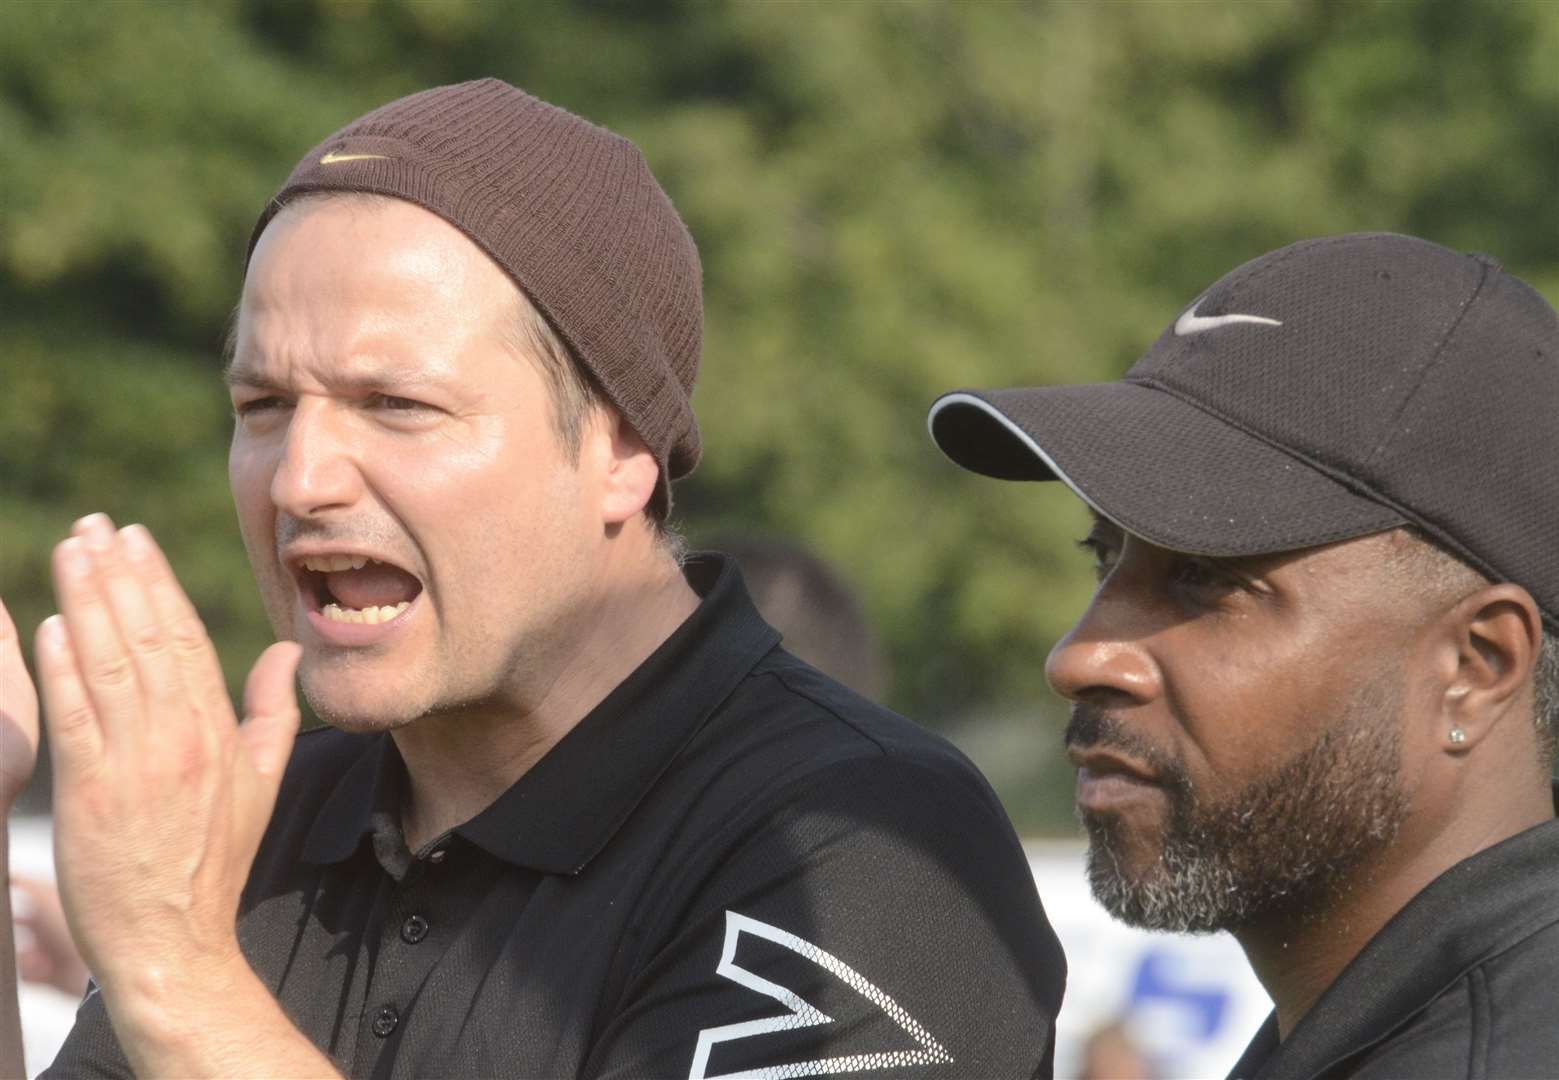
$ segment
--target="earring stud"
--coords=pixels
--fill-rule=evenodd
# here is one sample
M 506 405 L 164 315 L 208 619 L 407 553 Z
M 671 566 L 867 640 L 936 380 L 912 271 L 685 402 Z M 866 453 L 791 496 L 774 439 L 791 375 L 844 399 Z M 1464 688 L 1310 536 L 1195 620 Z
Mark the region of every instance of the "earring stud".
M 1459 726 L 1453 726 L 1449 733 L 1449 739 L 1452 744 L 1459 746 L 1465 743 L 1467 737 L 1465 731 Z

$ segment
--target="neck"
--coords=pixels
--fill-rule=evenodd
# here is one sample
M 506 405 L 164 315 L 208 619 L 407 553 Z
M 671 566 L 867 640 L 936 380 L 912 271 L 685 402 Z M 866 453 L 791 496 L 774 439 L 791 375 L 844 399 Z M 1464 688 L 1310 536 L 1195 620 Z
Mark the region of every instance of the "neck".
M 659 555 L 631 571 L 610 564 L 584 602 L 586 609 L 546 677 L 504 700 L 418 721 L 392 733 L 408 772 L 408 793 L 402 820 L 408 846 L 413 851 L 479 813 L 506 791 L 652 654 L 697 608 L 699 600 L 672 560 Z
M 1554 802 L 1546 784 L 1513 798 L 1508 776 L 1503 791 L 1497 784 L 1486 790 L 1499 792 L 1500 805 L 1452 810 L 1453 799 L 1413 816 L 1386 850 L 1345 880 L 1323 905 L 1313 905 L 1301 913 L 1270 917 L 1234 932 L 1260 982 L 1274 1002 L 1281 1039 L 1286 1039 L 1325 992 L 1384 925 L 1435 879 L 1459 862 L 1554 816 Z

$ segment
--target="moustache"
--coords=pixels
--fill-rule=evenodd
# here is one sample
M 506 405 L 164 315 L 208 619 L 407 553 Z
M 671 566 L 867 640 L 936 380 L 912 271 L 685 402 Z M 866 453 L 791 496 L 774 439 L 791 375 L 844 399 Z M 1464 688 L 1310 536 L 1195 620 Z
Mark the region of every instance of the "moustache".
M 1112 713 L 1094 704 L 1078 702 L 1073 704 L 1069 722 L 1062 737 L 1067 748 L 1112 750 L 1152 768 L 1161 783 L 1171 787 L 1185 786 L 1186 778 L 1177 761 L 1127 727 Z
M 297 518 L 285 513 L 279 513 L 274 526 L 276 547 L 279 552 L 298 540 L 314 540 L 382 550 L 395 550 L 395 542 L 402 537 L 394 528 L 378 523 L 355 522 L 351 528 L 345 528 L 339 523 Z

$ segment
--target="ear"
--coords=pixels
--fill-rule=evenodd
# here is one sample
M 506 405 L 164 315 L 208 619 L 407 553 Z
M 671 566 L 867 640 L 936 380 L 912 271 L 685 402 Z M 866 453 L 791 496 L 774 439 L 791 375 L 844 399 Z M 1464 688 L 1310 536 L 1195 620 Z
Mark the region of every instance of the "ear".
M 1463 599 L 1446 614 L 1455 644 L 1455 673 L 1444 689 L 1441 739 L 1447 752 L 1460 753 L 1471 749 L 1486 737 L 1495 724 L 1515 707 L 1530 705 L 1530 685 L 1542 638 L 1541 616 L 1534 601 L 1524 589 L 1512 584 L 1500 584 L 1481 589 Z
M 653 454 L 635 430 L 613 408 L 603 408 L 598 421 L 601 425 L 603 459 L 601 474 L 601 509 L 603 522 L 609 526 L 621 525 L 642 511 L 652 498 L 659 476 L 659 466 Z

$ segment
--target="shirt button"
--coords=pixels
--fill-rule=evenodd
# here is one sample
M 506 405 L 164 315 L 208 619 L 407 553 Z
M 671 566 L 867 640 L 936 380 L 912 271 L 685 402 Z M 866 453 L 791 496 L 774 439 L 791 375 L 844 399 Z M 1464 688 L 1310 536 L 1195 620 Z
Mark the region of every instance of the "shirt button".
M 419 915 L 412 915 L 405 920 L 400 931 L 403 941 L 409 944 L 415 945 L 425 938 L 429 929 L 429 923 L 425 918 Z
M 386 1038 L 394 1032 L 399 1023 L 399 1015 L 394 1006 L 386 1004 L 380 1007 L 372 1023 L 372 1030 L 375 1035 L 381 1038 Z
M 428 859 L 432 864 L 440 864 L 445 860 L 447 853 L 445 849 L 437 849 L 429 854 Z

